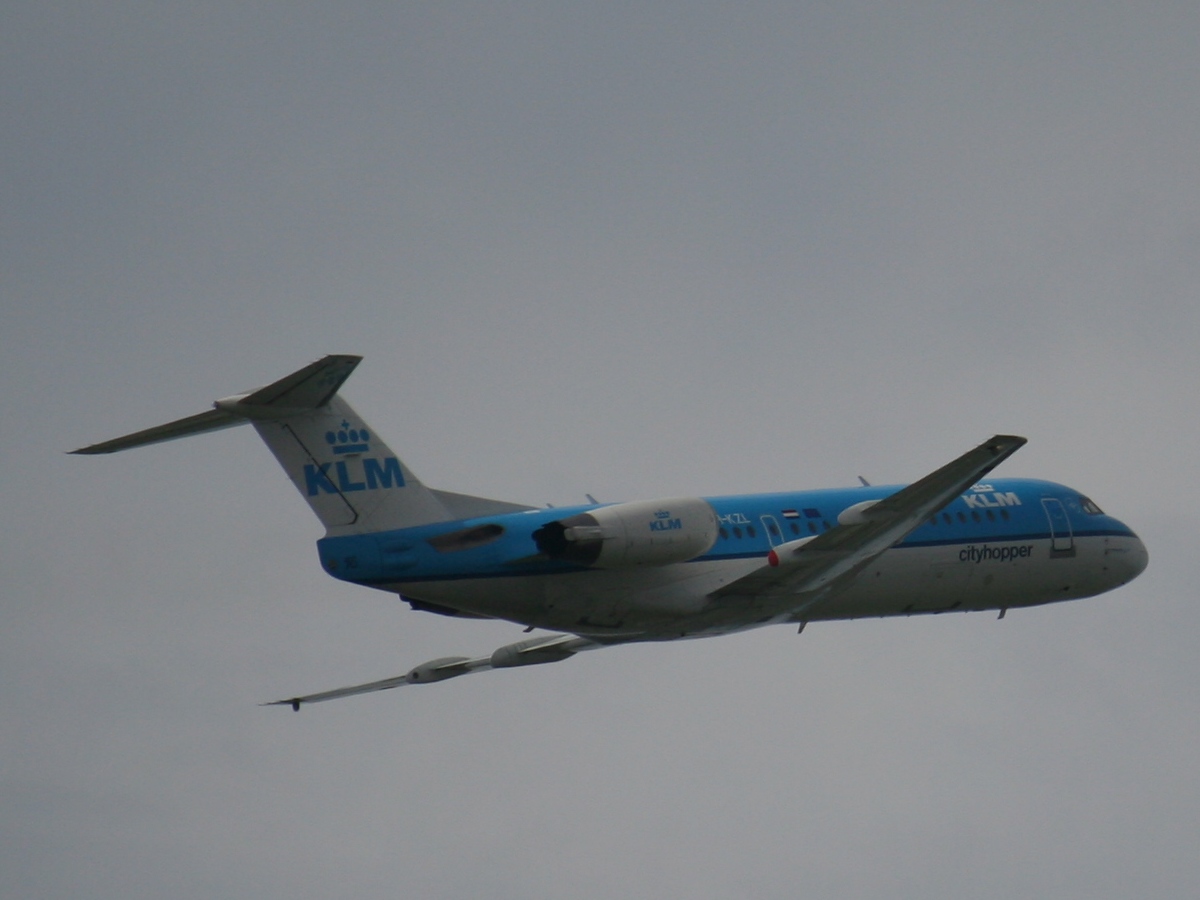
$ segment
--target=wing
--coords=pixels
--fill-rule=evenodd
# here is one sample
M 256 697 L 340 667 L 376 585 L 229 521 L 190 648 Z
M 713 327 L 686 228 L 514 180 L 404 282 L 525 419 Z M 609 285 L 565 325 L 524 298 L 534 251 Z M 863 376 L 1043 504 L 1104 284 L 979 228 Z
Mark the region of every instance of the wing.
M 458 657 L 446 657 L 435 659 L 413 668 L 406 674 L 372 682 L 261 704 L 265 706 L 290 706 L 297 712 L 301 705 L 396 688 L 404 685 L 430 683 L 490 669 L 515 667 L 561 661 L 583 650 L 594 649 L 604 645 L 595 641 L 568 634 L 560 634 L 524 640 L 499 648 L 490 655 L 478 658 Z
M 876 558 L 905 537 L 933 513 L 944 507 L 1027 442 L 1022 436 L 997 435 L 916 482 L 883 499 L 852 506 L 839 516 L 839 525 L 818 536 L 794 541 L 774 549 L 764 566 L 714 592 L 711 596 L 718 603 L 754 599 L 796 616 L 845 587 Z

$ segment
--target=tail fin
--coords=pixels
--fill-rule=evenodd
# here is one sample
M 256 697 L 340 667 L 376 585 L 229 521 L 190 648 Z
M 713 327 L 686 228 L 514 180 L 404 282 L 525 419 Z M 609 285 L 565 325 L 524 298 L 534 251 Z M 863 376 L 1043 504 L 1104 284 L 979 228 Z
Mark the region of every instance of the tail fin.
M 73 451 L 77 454 L 104 454 L 251 422 L 330 534 L 353 534 L 449 520 L 453 518 L 436 494 L 425 487 L 337 393 L 362 357 L 332 354 L 256 391 L 216 401 L 210 411 Z

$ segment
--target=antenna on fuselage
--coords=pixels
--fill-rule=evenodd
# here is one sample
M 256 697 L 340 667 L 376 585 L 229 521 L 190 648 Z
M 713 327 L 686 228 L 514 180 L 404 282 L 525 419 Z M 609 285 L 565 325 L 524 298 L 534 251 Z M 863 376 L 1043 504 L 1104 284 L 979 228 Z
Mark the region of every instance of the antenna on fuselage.
M 858 474 L 858 480 L 860 481 L 862 486 L 867 487 L 871 486 L 869 482 L 862 476 Z

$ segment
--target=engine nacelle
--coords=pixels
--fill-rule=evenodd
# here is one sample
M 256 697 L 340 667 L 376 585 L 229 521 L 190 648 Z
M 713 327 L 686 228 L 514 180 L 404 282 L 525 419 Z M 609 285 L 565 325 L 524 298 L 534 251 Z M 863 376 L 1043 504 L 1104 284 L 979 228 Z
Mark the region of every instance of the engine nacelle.
M 650 565 L 663 565 L 690 560 L 708 551 L 716 542 L 718 531 L 717 516 L 712 507 L 701 498 L 670 498 L 660 500 L 631 502 L 604 507 L 548 523 L 532 534 L 539 551 L 553 559 L 598 568 L 615 568 Z

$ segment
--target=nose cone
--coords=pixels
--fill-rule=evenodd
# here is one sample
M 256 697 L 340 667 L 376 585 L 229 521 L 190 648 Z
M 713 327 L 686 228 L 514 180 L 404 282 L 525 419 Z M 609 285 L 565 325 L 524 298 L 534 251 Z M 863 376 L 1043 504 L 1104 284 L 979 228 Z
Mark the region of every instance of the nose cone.
M 1134 579 L 1144 571 L 1148 563 L 1148 552 L 1143 542 L 1131 531 L 1128 536 L 1113 539 L 1106 551 L 1106 565 L 1110 573 L 1115 576 L 1119 584 L 1124 584 Z

